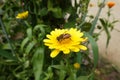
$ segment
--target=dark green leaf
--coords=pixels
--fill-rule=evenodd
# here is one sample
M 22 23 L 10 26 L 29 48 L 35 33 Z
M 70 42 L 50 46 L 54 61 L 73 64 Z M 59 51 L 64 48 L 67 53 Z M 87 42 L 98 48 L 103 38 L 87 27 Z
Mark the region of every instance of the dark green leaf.
M 64 69 L 66 68 L 62 65 L 52 65 L 51 67 L 58 69 Z
M 45 29 L 43 28 L 47 25 L 41 24 L 40 25 L 36 25 L 33 30 L 35 33 L 36 30 L 40 30 L 43 35 L 45 35 Z
M 53 8 L 53 4 L 51 0 L 48 0 L 47 4 L 48 10 L 49 11 Z
M 0 49 L 0 54 L 1 56 L 6 58 L 9 59 L 13 60 L 17 60 L 17 58 L 16 57 L 11 54 L 13 53 Z
M 75 26 L 75 22 L 73 21 L 74 22 L 69 22 L 65 24 L 64 25 L 65 28 L 70 28 Z
M 78 52 L 77 55 L 77 61 L 80 65 L 82 61 L 82 57 L 81 52 Z
M 101 18 L 99 19 L 102 25 L 102 26 L 106 26 L 107 25 L 105 20 Z
M 53 16 L 57 18 L 62 18 L 62 11 L 60 7 L 55 7 L 57 8 L 52 8 L 51 12 L 52 11 L 53 12 Z
M 107 35 L 107 40 L 106 47 L 108 47 L 109 41 L 111 37 L 110 33 L 108 29 L 108 22 L 104 23 L 106 22 L 102 19 L 100 19 L 100 21 L 102 24 L 105 31 Z
M 92 24 L 90 22 L 86 22 L 81 26 L 84 26 L 80 29 L 83 31 L 87 31 L 86 32 L 90 31 Z
M 44 8 L 40 10 L 40 15 L 43 16 L 47 15 L 48 11 L 47 8 Z

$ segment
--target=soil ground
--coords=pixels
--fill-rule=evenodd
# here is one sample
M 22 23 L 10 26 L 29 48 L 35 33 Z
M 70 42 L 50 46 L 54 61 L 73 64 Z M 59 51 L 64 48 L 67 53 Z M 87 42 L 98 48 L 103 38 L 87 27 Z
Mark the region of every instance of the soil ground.
M 100 59 L 97 69 L 95 71 L 96 76 L 95 74 L 95 80 L 120 80 L 120 72 L 118 72 L 118 70 L 109 62 L 105 59 L 101 58 L 103 59 Z

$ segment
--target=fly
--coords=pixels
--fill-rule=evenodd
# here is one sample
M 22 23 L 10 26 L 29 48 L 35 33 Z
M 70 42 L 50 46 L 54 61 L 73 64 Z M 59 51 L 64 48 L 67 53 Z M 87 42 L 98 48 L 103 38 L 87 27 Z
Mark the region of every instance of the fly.
M 62 40 L 70 38 L 72 36 L 68 33 L 63 33 L 65 34 L 62 34 L 59 36 L 57 38 L 58 41 L 62 41 Z

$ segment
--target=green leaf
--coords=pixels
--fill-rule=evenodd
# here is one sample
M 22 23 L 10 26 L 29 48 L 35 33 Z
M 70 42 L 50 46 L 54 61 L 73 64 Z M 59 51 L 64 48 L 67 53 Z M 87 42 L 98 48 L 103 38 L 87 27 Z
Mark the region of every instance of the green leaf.
M 107 35 L 107 38 L 106 47 L 108 47 L 109 41 L 111 37 L 110 33 L 108 29 L 108 22 L 105 23 L 105 20 L 101 19 L 100 20 L 100 21 L 102 24 L 105 31 Z
M 97 23 L 99 17 L 102 10 L 103 6 L 101 6 L 98 11 L 96 16 L 93 22 L 92 21 L 92 26 L 89 32 L 91 36 L 93 34 L 95 27 Z M 104 5 L 105 1 L 105 0 L 100 4 Z
M 76 79 L 79 80 L 88 80 L 88 76 L 80 76 Z
M 43 28 L 47 25 L 39 24 L 41 25 L 36 25 L 33 30 L 35 33 L 36 30 L 40 30 L 43 35 L 45 35 L 45 29 Z
M 48 11 L 47 8 L 42 8 L 40 11 L 40 15 L 43 16 L 47 15 Z
M 66 66 L 60 65 L 52 65 L 51 67 L 58 69 L 63 69 L 64 71 L 65 67 Z
M 48 10 L 48 11 L 52 9 L 53 8 L 53 4 L 51 0 L 48 0 L 47 4 Z
M 26 48 L 25 53 L 27 53 L 28 54 L 35 45 L 37 42 L 34 40 L 28 44 Z
M 35 80 L 42 80 L 41 77 L 43 67 L 44 57 L 44 47 L 42 45 L 40 48 L 39 46 L 33 56 L 32 60 L 33 64 L 33 69 L 35 77 Z
M 32 38 L 32 28 L 28 28 L 27 31 L 27 35 L 30 41 Z
M 47 70 L 48 71 L 43 74 L 45 74 L 45 78 L 42 80 L 53 80 L 53 72 L 51 66 L 49 66 Z
M 6 49 L 10 50 L 11 48 L 9 44 L 10 43 L 7 43 L 3 45 L 2 48 L 2 49 Z
M 28 37 L 26 38 L 22 41 L 21 48 L 22 52 L 24 47 L 28 42 L 29 40 Z
M 37 33 L 38 41 L 41 42 L 45 36 L 46 35 L 45 31 L 46 32 L 45 28 L 48 27 L 46 25 L 42 24 L 38 25 L 36 25 L 33 30 L 33 31 L 35 35 L 37 31 L 38 32 L 40 33 Z
M 102 26 L 106 26 L 107 25 L 106 22 L 107 24 L 106 20 L 105 20 L 101 18 L 99 19 L 102 25 Z
M 78 63 L 81 64 L 82 60 L 82 57 L 81 52 L 78 52 L 77 54 L 77 58 L 76 58 Z
M 64 70 L 60 70 L 59 76 L 59 80 L 64 80 L 65 76 L 66 76 L 66 72 Z
M 59 80 L 64 80 L 64 79 L 66 75 L 66 69 L 67 69 L 62 60 L 60 64 L 61 65 L 52 65 L 51 67 L 55 68 L 60 70 L 58 74 L 59 76 Z
M 119 22 L 119 20 L 115 20 L 111 23 L 113 24 Z
M 0 15 L 3 15 L 4 13 L 4 12 L 0 7 Z
M 65 29 L 66 28 L 69 28 L 74 27 L 76 22 L 75 21 L 71 21 L 69 22 L 64 24 Z
M 90 31 L 92 24 L 90 22 L 86 22 L 82 25 L 81 29 L 82 31 L 86 31 L 86 32 Z
M 74 71 L 70 70 L 70 73 L 68 74 L 70 74 L 68 78 L 65 80 L 76 80 L 77 78 L 76 77 L 76 73 Z
M 13 60 L 17 60 L 18 59 L 14 56 L 13 55 L 12 53 L 4 50 L 0 49 L 0 54 L 1 56 L 6 58 L 9 59 Z
M 51 11 L 53 12 L 53 16 L 56 18 L 62 18 L 63 17 L 61 8 L 59 7 L 55 7 L 57 8 L 52 8 Z
M 88 39 L 91 45 L 93 53 L 94 63 L 94 68 L 97 66 L 98 62 L 98 46 L 94 39 L 90 34 L 86 33 L 85 32 L 85 36 L 89 38 Z

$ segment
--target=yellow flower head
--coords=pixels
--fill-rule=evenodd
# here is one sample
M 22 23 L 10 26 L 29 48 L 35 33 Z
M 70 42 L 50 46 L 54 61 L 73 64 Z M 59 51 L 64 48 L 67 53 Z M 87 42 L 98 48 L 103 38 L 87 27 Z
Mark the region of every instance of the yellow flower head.
M 50 55 L 50 57 L 54 58 L 55 57 L 59 54 L 60 50 L 61 51 L 65 54 L 69 54 L 71 52 L 69 51 L 78 52 L 81 50 L 87 50 L 87 48 L 81 44 L 82 42 L 86 41 L 86 38 L 82 38 L 83 34 L 83 33 L 78 30 L 74 28 L 70 28 L 72 29 L 56 29 L 50 33 L 50 36 L 49 34 L 45 37 L 49 38 L 47 39 L 42 40 L 44 41 L 45 45 L 49 47 L 49 49 L 52 49 L 53 50 Z
M 19 19 L 24 19 L 28 17 L 28 11 L 27 11 L 17 14 L 16 18 Z
M 110 8 L 112 8 L 115 4 L 116 3 L 111 1 L 107 3 L 107 6 Z
M 75 69 L 79 69 L 80 68 L 80 64 L 78 63 L 74 63 L 73 65 Z

